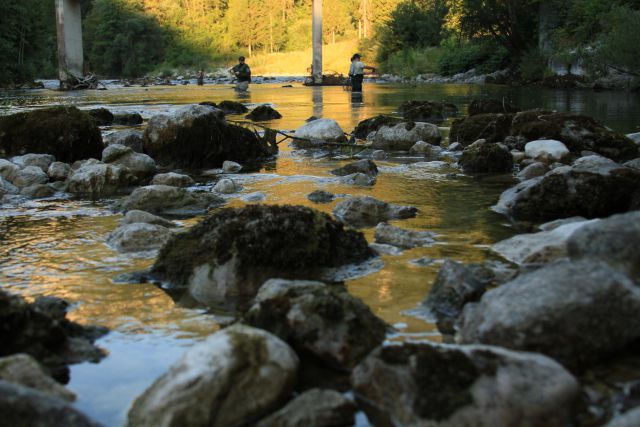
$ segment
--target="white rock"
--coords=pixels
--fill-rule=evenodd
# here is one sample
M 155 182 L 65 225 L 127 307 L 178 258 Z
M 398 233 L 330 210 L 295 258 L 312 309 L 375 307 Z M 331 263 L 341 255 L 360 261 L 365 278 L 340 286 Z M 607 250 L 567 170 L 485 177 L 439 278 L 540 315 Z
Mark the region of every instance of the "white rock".
M 627 134 L 626 136 L 637 144 L 640 144 L 640 132 L 636 133 Z
M 236 173 L 241 171 L 242 167 L 240 164 L 232 161 L 224 161 L 222 167 L 222 171 L 225 173 Z
M 242 186 L 231 179 L 223 178 L 215 184 L 212 191 L 223 194 L 230 194 L 238 192 L 242 190 Z
M 295 130 L 295 136 L 301 138 L 328 141 L 343 141 L 345 137 L 344 132 L 340 126 L 335 120 L 323 118 L 321 119 L 313 120 Z
M 562 142 L 555 140 L 538 140 L 529 142 L 525 146 L 525 156 L 548 163 L 552 163 L 556 161 L 559 161 L 569 155 L 569 150 Z

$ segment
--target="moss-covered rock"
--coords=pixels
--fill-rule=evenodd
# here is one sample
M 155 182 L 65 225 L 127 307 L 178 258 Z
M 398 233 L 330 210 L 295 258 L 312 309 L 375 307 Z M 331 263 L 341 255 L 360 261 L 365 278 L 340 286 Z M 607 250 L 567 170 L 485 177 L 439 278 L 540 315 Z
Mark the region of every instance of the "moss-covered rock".
M 481 114 L 470 117 L 453 120 L 450 132 L 450 142 L 457 142 L 466 147 L 479 139 L 483 139 L 490 143 L 503 142 L 507 136 L 511 134 L 511 124 L 514 114 Z
M 108 109 L 100 107 L 102 108 L 95 108 L 86 111 L 94 120 L 98 126 L 105 126 L 113 124 L 114 120 L 114 115 Z
M 231 160 L 241 162 L 247 162 L 264 158 L 273 154 L 272 148 L 267 142 L 260 139 L 250 130 L 227 123 L 221 111 L 207 106 L 191 105 L 182 108 L 170 115 L 163 114 L 152 117 L 144 134 L 144 151 L 160 164 L 191 168 L 218 167 L 226 160 Z
M 253 121 L 265 121 L 279 119 L 283 116 L 275 109 L 268 105 L 259 105 L 248 114 L 248 115 L 244 117 Z
M 187 290 L 192 297 L 206 305 L 233 308 L 241 307 L 254 297 L 260 286 L 269 278 L 314 278 L 322 267 L 333 267 L 363 261 L 373 256 L 362 233 L 344 229 L 342 225 L 326 214 L 306 207 L 294 206 L 255 205 L 239 209 L 224 209 L 214 214 L 184 233 L 176 235 L 165 245 L 151 271 L 153 276 L 164 283 L 167 289 Z
M 459 161 L 459 163 L 465 172 L 474 173 L 510 173 L 513 169 L 513 157 L 509 151 L 501 144 L 493 144 L 486 143 L 465 149 Z
M 455 116 L 458 112 L 458 108 L 453 104 L 440 102 L 424 101 L 408 101 L 400 106 L 399 111 L 407 122 L 408 121 L 434 123 L 441 123 L 447 117 Z
M 7 157 L 29 153 L 50 154 L 54 156 L 56 160 L 69 163 L 79 160 L 90 158 L 100 158 L 103 147 L 101 134 L 93 118 L 88 114 L 74 107 L 58 106 L 0 117 L 0 156 Z
M 384 126 L 390 127 L 402 122 L 403 122 L 403 119 L 396 117 L 385 115 L 379 115 L 359 122 L 354 131 L 353 135 L 357 138 L 362 139 L 366 139 L 369 134 L 378 130 Z
M 216 106 L 225 113 L 224 114 L 234 115 L 241 114 L 248 112 L 248 108 L 242 104 L 238 102 L 228 100 L 224 100 Z
M 471 102 L 468 109 L 469 116 L 473 116 L 481 114 L 503 114 L 516 113 L 520 111 L 516 106 L 509 101 L 505 100 L 500 100 L 492 98 L 487 98 L 485 99 L 476 99 Z

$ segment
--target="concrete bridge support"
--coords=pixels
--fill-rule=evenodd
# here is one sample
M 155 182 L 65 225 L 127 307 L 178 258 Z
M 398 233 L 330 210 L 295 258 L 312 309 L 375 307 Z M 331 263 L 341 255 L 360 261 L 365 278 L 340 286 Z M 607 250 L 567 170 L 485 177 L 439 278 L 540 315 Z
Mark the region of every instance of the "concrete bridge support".
M 313 51 L 312 72 L 313 84 L 322 84 L 322 0 L 313 0 L 312 31 L 312 43 Z
M 58 46 L 59 78 L 62 85 L 73 82 L 76 78 L 84 76 L 84 63 L 82 33 L 81 0 L 55 0 L 56 12 L 57 36 Z

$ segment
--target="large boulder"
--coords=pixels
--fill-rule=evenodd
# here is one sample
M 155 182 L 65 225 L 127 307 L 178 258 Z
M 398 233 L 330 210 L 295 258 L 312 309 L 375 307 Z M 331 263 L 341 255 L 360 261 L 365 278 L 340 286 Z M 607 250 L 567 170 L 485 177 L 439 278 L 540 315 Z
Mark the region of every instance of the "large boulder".
M 384 341 L 387 327 L 383 321 L 376 317 L 364 303 L 348 293 L 344 287 L 336 285 L 329 286 L 320 282 L 273 279 L 266 282 L 260 289 L 252 306 L 245 315 L 245 321 L 252 326 L 267 330 L 289 343 L 299 354 L 311 354 L 324 365 L 342 371 L 351 369 L 357 364 L 372 350 Z
M 399 111 L 400 113 L 406 121 L 416 122 L 437 123 L 441 123 L 446 117 L 455 116 L 458 112 L 458 108 L 453 104 L 440 102 L 424 101 L 408 101 L 400 106 Z
M 295 131 L 294 137 L 305 139 L 314 140 L 328 141 L 345 142 L 346 140 L 344 132 L 338 123 L 332 119 L 323 118 L 321 119 L 314 120 L 303 125 Z
M 396 205 L 387 203 L 369 196 L 352 197 L 337 204 L 333 211 L 334 216 L 340 221 L 350 226 L 357 227 L 367 227 L 377 225 L 378 223 L 394 219 L 405 219 L 415 217 L 418 211 L 417 207 Z
M 476 99 L 471 101 L 468 108 L 468 112 L 469 116 L 474 116 L 482 114 L 503 114 L 516 113 L 520 111 L 515 105 L 505 99 L 500 100 L 493 98 L 483 98 L 481 99 Z
M 373 139 L 372 148 L 376 149 L 409 151 L 418 141 L 423 141 L 435 145 L 439 145 L 442 137 L 440 131 L 437 126 L 429 123 L 419 122 L 409 122 L 405 123 L 400 123 L 393 126 L 383 126 L 376 132 Z
M 313 278 L 321 268 L 339 266 L 363 261 L 373 256 L 363 235 L 358 232 L 344 229 L 342 225 L 324 213 L 302 206 L 251 205 L 240 209 L 224 209 L 214 214 L 187 231 L 172 238 L 161 251 L 152 269 L 152 275 L 164 283 L 166 288 L 176 290 L 187 290 L 192 297 L 206 305 L 233 308 L 242 308 L 254 297 L 262 284 L 270 278 Z
M 612 269 L 608 265 L 593 258 L 576 261 L 564 260 L 531 272 L 522 274 L 513 280 L 487 292 L 477 305 L 467 305 L 464 310 L 459 334 L 461 343 L 481 343 L 501 346 L 516 350 L 539 352 L 552 357 L 571 369 L 581 369 L 604 357 L 614 354 L 640 336 L 640 318 L 636 315 L 640 309 L 640 289 L 626 276 Z
M 104 141 L 105 145 L 110 146 L 108 145 L 116 144 L 123 145 L 130 148 L 136 152 L 143 152 L 143 141 L 144 133 L 141 131 L 128 129 L 115 132 L 105 136 Z
M 466 173 L 511 173 L 513 170 L 513 157 L 509 150 L 504 145 L 495 143 L 491 144 L 486 142 L 484 143 L 474 144 L 466 148 L 463 152 L 459 160 L 459 164 Z
M 126 167 L 119 165 L 106 164 L 94 159 L 90 159 L 82 164 L 76 169 L 71 171 L 68 180 L 67 191 L 74 194 L 89 195 L 92 197 L 99 197 L 111 195 L 126 191 L 129 187 L 135 183 L 136 178 Z
M 181 167 L 199 168 L 204 167 L 219 167 L 224 160 L 249 161 L 264 158 L 272 154 L 272 149 L 266 141 L 261 140 L 251 131 L 242 127 L 229 124 L 224 119 L 223 113 L 219 110 L 209 107 L 197 105 L 188 105 L 171 114 L 162 114 L 154 116 L 150 119 L 144 135 L 144 151 L 160 164 Z
M 140 180 L 153 176 L 156 171 L 156 166 L 155 162 L 152 158 L 145 154 L 135 152 L 133 149 L 119 144 L 113 144 L 108 146 L 103 150 L 102 157 L 102 162 L 117 165 L 121 165 L 127 168 Z
M 503 192 L 495 209 L 517 219 L 544 221 L 575 216 L 582 216 L 587 218 L 602 217 L 624 212 L 640 207 L 640 195 L 637 191 L 640 187 L 640 171 L 622 166 L 608 159 L 598 156 L 589 156 L 578 159 L 572 166 L 560 167 L 552 170 L 543 176 L 525 181 Z
M 52 155 L 59 161 L 70 163 L 78 160 L 90 158 L 99 158 L 103 147 L 100 131 L 91 116 L 73 107 L 65 107 L 61 106 L 47 108 L 0 117 L 0 156 L 6 157 L 31 153 L 48 154 Z
M 557 427 L 570 425 L 573 405 L 579 394 L 578 381 L 559 364 L 542 355 L 509 351 L 501 348 L 485 346 L 451 346 L 407 342 L 382 347 L 374 351 L 352 373 L 352 382 L 357 400 L 361 403 L 370 421 L 376 426 L 491 427 Z
M 217 196 L 210 193 L 190 192 L 183 188 L 161 185 L 151 185 L 137 188 L 116 207 L 123 212 L 133 210 L 141 210 L 157 214 L 180 215 L 189 216 L 203 214 L 207 212 L 210 208 L 222 205 L 225 201 Z
M 376 226 L 375 233 L 375 239 L 376 243 L 387 244 L 406 249 L 423 246 L 430 246 L 435 242 L 433 233 L 428 231 L 408 230 L 394 226 L 385 222 L 381 222 Z
M 511 135 L 524 137 L 528 142 L 543 139 L 550 139 L 562 142 L 571 152 L 578 153 L 584 150 L 589 150 L 617 161 L 625 161 L 638 157 L 638 145 L 625 136 L 610 130 L 591 117 L 570 113 L 552 113 L 541 111 L 530 111 L 517 114 L 513 120 Z
M 562 142 L 554 140 L 537 140 L 529 142 L 525 145 L 525 155 L 530 158 L 549 164 L 560 161 L 566 158 L 571 153 L 568 149 Z
M 473 116 L 454 120 L 451 126 L 450 134 L 449 138 L 452 143 L 457 142 L 466 147 L 478 140 L 483 139 L 489 143 L 503 142 L 510 134 L 511 123 L 514 116 L 513 114 L 481 114 Z
M 76 400 L 73 392 L 63 386 L 48 375 L 34 358 L 26 354 L 16 354 L 9 356 L 0 358 L 0 380 L 32 388 L 37 390 L 50 396 L 70 401 Z
M 354 131 L 353 134 L 356 138 L 362 139 L 366 139 L 370 133 L 378 131 L 381 127 L 386 126 L 390 127 L 403 122 L 404 120 L 400 118 L 386 115 L 379 115 L 359 122 Z
M 257 423 L 254 427 L 350 427 L 354 425 L 356 408 L 355 403 L 335 390 L 311 389 L 301 394 L 292 400 L 285 406 Z
M 288 398 L 294 387 L 299 361 L 293 350 L 278 338 L 262 330 L 240 325 L 234 325 L 214 334 L 204 341 L 191 347 L 171 369 L 159 378 L 140 396 L 135 400 L 128 416 L 128 425 L 132 427 L 162 427 L 179 426 L 202 427 L 239 427 L 251 424 L 278 408 Z

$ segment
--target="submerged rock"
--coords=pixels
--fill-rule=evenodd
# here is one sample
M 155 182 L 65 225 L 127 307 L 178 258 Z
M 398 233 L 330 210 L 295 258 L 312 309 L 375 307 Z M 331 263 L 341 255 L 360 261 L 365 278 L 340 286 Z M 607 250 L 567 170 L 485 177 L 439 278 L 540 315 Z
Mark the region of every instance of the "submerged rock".
M 474 116 L 482 114 L 503 114 L 516 113 L 520 111 L 514 104 L 504 98 L 500 100 L 492 98 L 483 98 L 481 99 L 476 99 L 471 102 L 468 108 L 468 112 L 469 116 Z
M 144 134 L 142 131 L 127 129 L 129 130 L 124 130 L 115 132 L 105 136 L 104 141 L 105 145 L 119 144 L 130 148 L 136 152 L 143 153 L 143 138 Z
M 456 427 L 461 426 L 494 427 L 520 427 L 524 425 L 532 427 L 564 426 L 570 423 L 573 405 L 579 394 L 578 381 L 561 366 L 549 358 L 537 354 L 514 352 L 497 347 L 481 346 L 451 346 L 410 342 L 405 344 L 384 346 L 374 351 L 352 373 L 352 382 L 357 400 L 363 407 L 373 425 L 384 425 Z
M 348 164 L 336 169 L 332 170 L 331 173 L 338 176 L 345 176 L 357 173 L 361 173 L 369 176 L 374 177 L 378 175 L 378 170 L 377 165 L 372 161 L 367 159 L 363 159 Z
M 245 315 L 245 321 L 252 326 L 267 330 L 289 343 L 299 354 L 310 354 L 324 365 L 341 371 L 349 370 L 357 364 L 372 350 L 384 341 L 387 328 L 386 324 L 374 315 L 363 302 L 353 297 L 341 286 L 329 286 L 320 282 L 273 279 L 266 282 L 260 289 L 252 306 Z
M 89 195 L 92 197 L 101 197 L 116 194 L 125 190 L 135 183 L 136 179 L 134 175 L 125 167 L 121 165 L 113 165 L 103 163 L 94 159 L 90 159 L 82 164 L 78 169 L 71 171 L 68 180 L 67 191 L 74 194 Z
M 155 175 L 151 181 L 151 185 L 164 185 L 178 187 L 189 187 L 195 185 L 195 181 L 189 176 L 172 172 L 167 172 L 169 173 L 164 173 Z
M 400 118 L 386 115 L 379 115 L 359 122 L 354 131 L 353 134 L 356 138 L 362 139 L 366 139 L 370 133 L 378 131 L 381 127 L 386 126 L 390 127 L 403 122 L 404 120 Z
M 120 226 L 110 233 L 106 241 L 107 245 L 119 252 L 126 253 L 156 250 L 161 248 L 170 238 L 173 234 L 171 230 L 161 225 L 150 223 L 128 223 Z
M 152 269 L 152 275 L 164 283 L 167 289 L 188 290 L 189 294 L 198 301 L 207 305 L 233 308 L 245 306 L 266 280 L 276 277 L 289 278 L 317 278 L 318 269 L 339 266 L 363 261 L 373 256 L 362 233 L 343 229 L 342 225 L 324 213 L 302 206 L 251 205 L 240 209 L 224 209 L 212 215 L 187 231 L 173 237 L 161 251 Z
M 486 142 L 481 144 L 469 146 L 463 152 L 458 162 L 465 172 L 472 173 L 509 173 L 513 171 L 513 157 L 507 148 L 501 144 L 491 144 Z
M 630 279 L 601 262 L 592 258 L 578 261 L 560 261 L 529 273 L 522 274 L 513 280 L 487 292 L 477 305 L 467 305 L 462 316 L 460 339 L 462 343 L 481 343 L 501 346 L 516 350 L 539 352 L 552 357 L 571 369 L 582 369 L 602 358 L 614 354 L 640 337 L 640 320 L 636 315 L 640 307 L 640 290 Z
M 265 331 L 241 325 L 234 325 L 212 335 L 204 341 L 193 346 L 163 375 L 140 396 L 135 400 L 128 416 L 128 426 L 135 427 L 181 426 L 200 427 L 239 427 L 252 424 L 279 407 L 292 391 L 295 383 L 298 366 L 298 357 L 283 341 Z
M 371 186 L 375 185 L 376 181 L 375 176 L 371 176 L 363 173 L 355 173 L 353 174 L 344 176 L 339 178 L 339 182 L 343 184 L 349 185 L 364 186 Z
M 251 113 L 244 117 L 253 121 L 265 121 L 279 119 L 283 117 L 279 112 L 268 105 L 259 105 L 251 111 Z
M 81 111 L 74 107 L 51 107 L 0 117 L 0 156 L 6 157 L 31 153 L 51 154 L 59 161 L 70 163 L 78 160 L 90 158 L 99 158 L 103 148 L 101 134 L 94 121 L 87 113 Z
M 219 167 L 224 160 L 243 161 L 258 160 L 272 155 L 272 149 L 267 142 L 258 139 L 254 133 L 247 129 L 227 123 L 221 111 L 209 107 L 197 105 L 190 105 L 181 108 L 171 114 L 162 114 L 151 117 L 144 135 L 144 151 L 160 164 L 194 168 L 209 167 Z
M 114 113 L 114 119 L 113 123 L 118 125 L 131 126 L 142 124 L 143 120 L 142 116 L 138 113 L 132 113 L 125 112 L 121 113 Z
M 332 193 L 326 191 L 320 190 L 316 190 L 311 193 L 307 195 L 307 199 L 315 203 L 329 203 L 335 199 L 335 195 Z
M 131 210 L 126 212 L 125 216 L 119 221 L 119 225 L 121 226 L 129 224 L 140 223 L 154 224 L 169 228 L 175 227 L 175 224 L 173 222 L 145 211 L 137 210 Z
M 455 116 L 458 112 L 458 108 L 453 104 L 440 102 L 426 101 L 408 101 L 400 106 L 399 111 L 400 113 L 406 121 L 433 123 L 441 123 L 446 117 Z
M 342 222 L 350 226 L 359 227 L 373 226 L 381 222 L 393 219 L 403 219 L 415 217 L 417 215 L 418 209 L 412 206 L 402 206 L 387 203 L 368 196 L 356 196 L 343 201 L 337 204 L 333 211 L 334 216 Z
M 324 141 L 346 142 L 346 138 L 344 132 L 340 126 L 335 120 L 323 118 L 321 119 L 314 120 L 303 125 L 296 130 L 294 136 L 299 138 Z
M 45 372 L 34 358 L 26 354 L 16 354 L 14 355 L 0 358 L 0 380 L 16 384 L 34 389 L 50 396 L 70 401 L 75 400 L 75 394 L 53 379 Z
M 407 122 L 409 123 L 400 123 L 391 127 L 385 126 L 381 127 L 376 133 L 373 139 L 372 148 L 376 149 L 409 151 L 418 141 L 423 141 L 435 145 L 439 145 L 442 137 L 437 126 L 429 123 L 417 122 L 419 123 Z
M 132 210 L 141 210 L 157 214 L 182 215 L 196 215 L 206 213 L 210 208 L 222 205 L 225 202 L 220 197 L 210 193 L 200 193 L 190 192 L 183 188 L 161 185 L 152 185 L 148 186 L 136 188 L 128 197 L 121 201 L 117 207 L 121 211 L 126 212 Z
M 452 143 L 457 142 L 466 147 L 471 144 L 480 139 L 484 139 L 488 143 L 504 142 L 506 137 L 510 135 L 511 124 L 514 114 L 480 114 L 471 117 L 458 119 L 454 120 L 451 126 L 450 134 L 449 138 Z
M 383 222 L 378 224 L 375 230 L 375 239 L 376 243 L 388 244 L 406 249 L 422 246 L 430 246 L 435 242 L 433 233 L 425 231 L 409 230 L 403 229 Z

